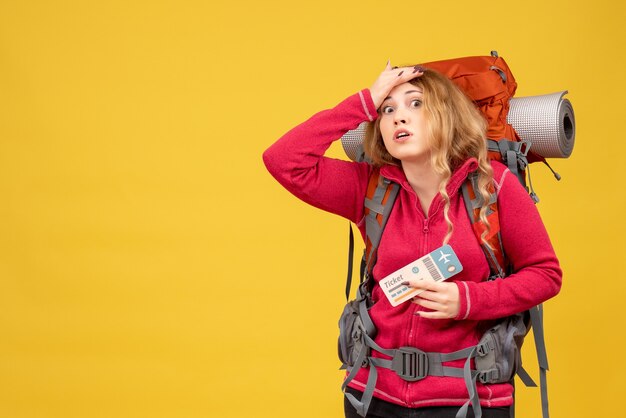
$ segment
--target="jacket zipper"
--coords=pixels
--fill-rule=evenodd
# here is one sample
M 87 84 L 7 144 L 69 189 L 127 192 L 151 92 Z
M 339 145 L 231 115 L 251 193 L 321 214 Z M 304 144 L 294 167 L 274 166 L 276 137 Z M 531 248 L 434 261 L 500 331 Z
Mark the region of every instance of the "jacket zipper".
M 414 304 L 411 314 L 410 329 L 407 342 L 409 347 L 417 347 L 416 341 L 414 341 L 414 336 L 416 332 L 420 325 L 420 317 L 415 313 L 420 309 L 420 305 Z M 430 218 L 425 217 L 423 221 L 423 227 L 422 231 L 424 235 L 422 239 L 422 247 L 421 251 L 425 254 L 428 248 L 428 244 L 429 224 Z M 410 382 L 405 382 L 406 386 L 405 393 L 405 401 L 408 405 L 411 398 L 410 393 Z
M 430 218 L 424 218 L 422 231 L 423 233 L 421 253 L 425 255 L 428 251 L 429 225 Z M 415 346 L 415 342 L 413 340 L 413 328 L 412 326 L 409 342 L 410 346 Z M 420 309 L 419 305 L 415 304 L 414 314 Z M 418 319 L 419 321 L 419 316 Z
M 411 302 L 414 308 L 410 310 L 411 317 L 410 321 L 408 337 L 406 341 L 408 346 L 412 347 L 416 347 L 416 341 L 414 341 L 414 337 L 420 325 L 420 317 L 416 313 L 420 308 L 420 306 Z M 430 230 L 429 227 L 430 218 L 439 210 L 439 204 L 433 214 L 424 214 L 422 231 L 423 233 L 421 249 L 421 254 L 426 254 L 428 247 L 428 238 Z M 409 404 L 410 394 L 410 382 L 404 381 L 405 388 L 404 393 L 406 403 Z M 419 200 L 407 182 L 405 186 L 412 192 L 415 198 L 415 208 L 419 213 L 423 213 L 419 205 Z

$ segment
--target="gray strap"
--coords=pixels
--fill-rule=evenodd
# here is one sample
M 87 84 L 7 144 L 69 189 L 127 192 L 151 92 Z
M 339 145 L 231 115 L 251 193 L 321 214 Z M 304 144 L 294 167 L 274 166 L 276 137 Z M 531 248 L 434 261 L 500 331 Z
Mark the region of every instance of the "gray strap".
M 443 366 L 443 362 L 471 358 L 477 356 L 477 347 L 474 346 L 451 353 L 424 353 L 428 359 L 428 375 L 433 376 L 464 377 L 464 368 Z M 366 336 L 366 342 L 368 346 L 392 358 L 391 360 L 370 357 L 370 364 L 376 366 L 394 370 L 394 359 L 400 354 L 400 350 L 396 349 L 383 349 L 368 336 Z
M 367 299 L 363 293 L 366 290 L 362 288 L 367 285 L 364 283 L 359 286 L 357 292 L 357 296 L 360 300 L 359 305 L 359 315 L 362 322 L 365 328 L 365 332 L 364 336 L 369 338 L 369 336 L 374 334 L 376 330 L 375 326 L 369 315 L 367 308 Z
M 440 365 L 434 365 L 429 372 L 429 375 L 437 376 L 456 377 L 460 377 L 458 378 L 464 377 L 464 373 L 463 368 L 442 366 Z
M 510 415 L 509 418 L 515 418 L 516 398 L 516 391 L 515 384 L 515 380 L 513 377 L 510 382 L 513 387 L 512 398 L 513 398 L 513 402 L 511 406 L 509 408 Z
M 366 255 L 367 260 L 372 260 L 377 250 L 378 242 L 374 243 L 372 240 L 377 236 L 379 237 L 382 235 L 382 231 L 375 217 L 375 213 L 370 212 L 370 214 L 366 217 L 365 221 L 366 227 L 366 235 L 369 239 L 372 244 L 370 248 L 370 253 Z M 377 239 L 380 240 L 380 238 Z
M 499 145 L 499 141 L 491 140 L 493 139 L 488 139 L 487 142 L 488 147 L 488 151 L 499 152 L 501 152 Z
M 390 191 L 389 196 L 383 211 L 383 228 L 385 227 L 387 219 L 393 207 L 394 202 L 400 187 L 397 183 L 393 183 Z
M 492 250 L 489 246 L 481 244 L 481 246 L 492 262 L 493 267 L 494 266 L 496 271 L 494 272 L 498 277 L 503 278 L 505 277 L 505 274 L 496 257 Z M 499 236 L 499 241 L 501 245 L 501 239 Z
M 530 190 L 530 194 L 529 192 L 531 198 L 535 204 L 539 203 L 540 199 L 539 198 L 534 191 L 532 183 L 531 173 L 530 166 L 528 166 L 527 169 L 528 177 L 528 181 Z
M 530 314 L 531 324 L 533 329 L 533 333 L 535 337 L 535 343 L 539 365 L 542 369 L 549 370 L 547 358 L 543 325 L 543 308 L 541 304 L 529 310 Z
M 368 379 L 365 390 L 361 399 L 361 404 L 362 402 L 363 408 L 362 413 L 359 414 L 364 417 L 365 417 L 369 408 L 370 403 L 372 399 L 377 379 L 377 371 L 376 367 L 370 367 L 370 370 Z
M 497 258 L 490 247 L 480 242 L 481 246 L 484 250 L 491 261 L 495 271 L 492 272 L 492 276 L 496 275 L 501 278 L 505 277 L 505 273 Z M 475 172 L 468 178 L 471 181 L 474 191 L 478 194 L 476 198 L 476 206 L 473 208 L 478 208 L 483 206 L 483 197 L 476 191 L 479 191 L 478 176 Z M 490 205 L 497 203 L 497 193 L 490 193 L 489 204 Z M 500 232 L 498 232 L 498 242 L 500 253 L 504 254 Z M 472 217 L 473 224 L 479 220 Z M 488 215 L 494 212 L 490 209 L 488 209 Z M 464 197 L 469 195 L 468 191 L 464 195 Z M 473 216 L 475 212 L 471 212 Z
M 519 172 L 517 164 L 517 157 L 516 152 L 512 150 L 508 150 L 506 153 L 506 161 L 508 169 L 514 174 L 519 177 Z
M 488 148 L 491 151 L 499 151 L 502 157 L 503 162 L 505 162 L 510 171 L 515 174 L 521 184 L 525 186 L 525 180 L 522 171 L 526 169 L 528 165 L 528 160 L 526 154 L 529 148 L 529 143 L 525 142 L 517 142 L 504 139 L 496 142 L 497 149 L 494 149 L 493 143 L 489 143 Z M 525 143 L 527 146 L 525 152 L 522 152 L 522 147 Z
M 463 375 L 469 395 L 469 399 L 458 411 L 455 418 L 466 418 L 469 405 L 471 403 L 475 418 L 482 418 L 482 410 L 477 390 L 476 381 L 478 376 L 478 372 L 471 369 L 471 358 L 476 356 L 477 347 L 473 347 L 472 353 L 468 357 L 463 368 L 464 373 Z
M 470 402 L 476 418 L 481 418 L 482 413 L 476 387 L 477 371 L 471 369 L 471 359 L 477 355 L 477 346 L 467 348 L 450 353 L 425 353 L 428 358 L 428 375 L 435 376 L 461 377 L 465 380 L 469 395 L 469 399 L 461 408 L 457 414 L 458 418 L 465 418 Z M 368 334 L 363 335 L 365 345 L 359 353 L 348 375 L 341 386 L 345 396 L 360 415 L 365 417 L 369 408 L 377 380 L 377 367 L 393 370 L 393 360 L 371 357 L 367 358 L 370 367 L 368 379 L 363 395 L 360 401 L 350 394 L 345 392 L 345 388 L 358 372 L 365 359 L 367 346 L 388 356 L 395 357 L 399 350 L 381 348 Z M 443 366 L 442 362 L 460 359 L 467 358 L 463 368 Z
M 549 407 L 548 403 L 547 384 L 547 378 L 546 373 L 548 369 L 540 368 L 540 384 L 541 394 L 542 410 L 542 414 L 543 418 L 549 418 Z
M 365 199 L 364 203 L 365 207 L 371 209 L 365 221 L 366 225 L 366 236 L 371 243 L 370 252 L 366 257 L 370 262 L 369 269 L 373 266 L 382 234 L 392 209 L 399 190 L 399 185 L 386 179 L 381 176 L 382 180 L 377 186 L 372 199 Z M 389 195 L 385 205 L 381 203 L 389 186 L 390 188 Z M 383 215 L 381 226 L 376 219 L 377 214 Z
M 365 199 L 364 204 L 365 207 L 378 214 L 382 215 L 384 210 L 384 206 L 380 203 L 374 201 L 370 199 Z
M 429 359 L 432 358 L 436 362 L 440 363 L 445 362 L 462 359 L 467 359 L 471 355 L 475 348 L 476 347 L 472 346 L 464 349 L 449 353 L 428 353 Z
M 455 416 L 455 418 L 466 418 L 468 410 L 470 403 L 472 403 L 473 404 L 470 399 L 464 403 Z M 475 388 L 476 383 L 477 375 L 476 373 L 471 379 L 470 384 L 471 386 L 472 384 Z M 478 415 L 474 412 L 474 416 L 478 418 L 482 417 L 482 410 L 480 406 L 480 403 L 478 407 L 479 411 Z M 473 407 L 473 408 L 475 412 L 476 408 Z M 466 385 L 467 387 L 467 382 Z
M 345 389 L 349 383 L 355 377 L 364 361 L 366 356 L 367 350 L 366 346 L 362 346 L 362 348 L 354 362 L 354 365 L 351 367 L 347 367 L 350 373 L 346 377 L 340 389 L 345 392 Z
M 478 221 L 475 217 L 474 210 L 482 205 L 482 197 L 477 196 L 477 198 L 472 200 L 470 196 L 467 182 L 464 182 L 461 188 L 466 209 L 471 223 L 473 224 Z M 497 258 L 490 247 L 480 242 L 479 243 L 487 258 L 492 271 L 491 276 L 496 275 L 501 278 L 505 276 L 505 273 L 500 265 Z M 474 172 L 468 176 L 468 180 L 472 182 L 475 191 L 477 191 L 477 177 Z M 497 197 L 496 193 L 492 193 L 490 199 L 490 203 L 494 203 L 496 201 Z M 501 247 L 502 241 L 499 235 L 499 241 Z M 502 246 L 500 249 L 503 253 Z
M 547 358 L 543 325 L 543 309 L 542 304 L 530 309 L 530 315 L 538 360 L 540 376 L 540 384 L 543 418 L 549 418 L 549 414 L 547 392 L 547 371 L 549 370 Z
M 440 363 L 435 363 L 431 362 L 430 353 L 427 353 L 429 358 L 428 375 L 431 376 L 461 377 L 464 377 L 464 369 L 457 367 L 450 367 L 444 366 Z M 370 357 L 370 364 L 375 366 L 393 370 L 392 363 L 394 361 L 378 358 Z
M 517 374 L 525 385 L 528 387 L 536 387 L 537 385 L 525 369 L 520 365 L 517 371 Z
M 470 221 L 471 222 L 473 223 L 474 218 L 473 213 L 473 203 L 469 195 L 468 185 L 464 182 L 462 185 L 462 190 L 463 198 Z
M 370 404 L 377 378 L 377 372 L 375 367 L 370 367 L 370 372 L 366 388 L 361 400 L 356 399 L 352 394 L 345 392 L 346 387 L 354 378 L 364 363 L 366 359 L 368 348 L 372 346 L 372 343 L 377 346 L 368 334 L 372 334 L 376 329 L 367 311 L 367 299 L 363 296 L 365 282 L 357 289 L 357 297 L 359 300 L 359 315 L 366 331 L 362 334 L 363 344 L 361 350 L 357 356 L 352 367 L 348 368 L 349 372 L 342 385 L 341 388 L 345 396 L 354 407 L 359 415 L 365 417 Z
M 392 368 L 392 362 L 393 361 L 384 359 L 371 357 L 370 360 L 371 364 L 372 364 L 377 367 L 380 367 L 390 369 Z
M 365 328 L 365 332 L 362 336 L 364 343 L 352 367 L 348 369 L 349 373 L 341 387 L 344 394 L 359 415 L 365 417 L 369 408 L 373 395 L 377 379 L 377 371 L 375 365 L 374 358 L 370 357 L 368 358 L 370 366 L 368 381 L 360 401 L 350 393 L 345 392 L 345 388 L 354 378 L 366 360 L 366 355 L 369 346 L 385 354 L 391 355 L 392 350 L 386 350 L 379 346 L 368 334 L 373 334 L 375 328 L 367 309 L 367 300 L 364 296 L 366 283 L 362 283 L 357 290 L 357 297 L 359 300 L 359 315 Z
M 350 372 L 342 384 L 342 390 L 348 400 L 355 409 L 359 415 L 365 417 L 369 408 L 373 395 L 377 379 L 377 367 L 392 369 L 392 360 L 370 357 L 368 359 L 370 366 L 368 380 L 360 401 L 351 394 L 344 391 L 351 380 L 353 380 L 364 361 L 367 350 L 364 345 L 356 359 L 354 365 L 350 368 Z M 468 356 L 466 367 L 469 363 L 469 359 L 476 355 L 476 346 L 471 348 L 460 350 L 456 352 L 444 354 L 440 353 L 427 353 L 429 361 L 429 375 L 436 376 L 464 377 L 466 373 L 464 369 L 453 367 L 446 367 L 442 366 L 441 361 L 446 361 L 458 359 L 460 355 Z M 365 338 L 366 345 L 382 353 L 393 357 L 398 350 L 393 350 L 383 349 L 366 334 L 362 336 Z M 477 372 L 470 370 L 470 373 L 474 374 L 474 386 L 476 381 Z
M 484 199 L 480 193 L 476 193 L 475 199 L 471 200 L 471 205 L 472 209 L 477 209 L 481 208 L 484 204 Z M 473 172 L 468 175 L 468 179 L 471 183 L 475 191 L 480 191 L 478 180 L 478 174 L 475 172 Z M 495 193 L 490 194 L 488 205 L 496 203 L 497 199 L 497 194 Z M 488 215 L 492 212 L 490 211 L 486 214 Z M 469 200 L 469 195 L 467 197 Z
M 346 297 L 346 301 L 348 302 L 350 298 L 350 293 L 352 281 L 353 262 L 354 254 L 354 235 L 352 229 L 352 225 L 349 221 L 349 240 L 348 259 L 348 263 L 346 283 L 345 293 Z
M 493 65 L 488 69 L 496 71 L 500 76 L 502 80 L 503 84 L 507 82 L 507 78 L 506 74 L 503 70 L 498 67 L 494 65 Z
M 351 394 L 346 392 L 345 390 L 347 386 L 354 378 L 364 362 L 366 358 L 367 348 L 364 344 L 355 361 L 353 366 L 349 368 L 350 372 L 342 384 L 341 389 L 346 397 L 355 409 L 359 415 L 365 417 L 370 404 L 377 377 L 377 373 L 375 368 L 371 366 L 366 389 L 360 401 Z M 371 390 L 369 394 L 367 392 L 371 385 Z
M 360 401 L 355 397 L 351 394 L 344 391 L 344 394 L 356 411 L 360 416 L 365 417 L 369 408 L 372 399 L 375 386 L 377 379 L 377 371 L 375 367 L 370 367 L 370 371 L 366 387 L 364 391 Z
M 393 349 L 385 349 L 381 347 L 368 335 L 365 336 L 365 341 L 367 345 L 375 350 L 388 356 L 393 357 L 395 354 L 397 350 Z

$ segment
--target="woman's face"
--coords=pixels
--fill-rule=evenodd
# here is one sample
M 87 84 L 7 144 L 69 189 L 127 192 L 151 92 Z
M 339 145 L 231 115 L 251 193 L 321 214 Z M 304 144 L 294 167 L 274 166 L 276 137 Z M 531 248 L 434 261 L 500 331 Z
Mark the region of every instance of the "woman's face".
M 417 87 L 407 82 L 399 85 L 392 89 L 388 96 L 383 102 L 380 108 L 380 129 L 385 147 L 392 156 L 404 163 L 409 162 L 426 162 L 430 156 L 430 148 L 427 140 L 428 122 L 423 106 L 423 91 L 421 87 Z

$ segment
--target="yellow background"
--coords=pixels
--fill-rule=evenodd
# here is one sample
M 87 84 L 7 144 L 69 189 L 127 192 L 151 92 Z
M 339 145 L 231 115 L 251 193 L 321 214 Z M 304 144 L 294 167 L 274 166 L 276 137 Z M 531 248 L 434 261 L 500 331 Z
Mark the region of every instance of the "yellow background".
M 389 59 L 397 65 L 498 51 L 508 61 L 519 83 L 518 97 L 567 90 L 576 112 L 577 144 L 570 160 L 552 160 L 564 180 L 556 182 L 544 166 L 533 167 L 534 186 L 542 200 L 539 207 L 565 271 L 562 293 L 545 306 L 550 366 L 549 383 L 552 417 L 614 416 L 622 403 L 626 376 L 623 334 L 625 283 L 623 270 L 625 222 L 623 134 L 625 5 L 619 0 L 438 2 L 312 1 L 6 1 L 0 1 L 0 417 L 342 417 L 341 377 L 336 356 L 337 319 L 343 305 L 348 222 L 310 207 L 288 194 L 264 171 L 261 152 L 288 129 L 317 112 L 370 85 Z M 518 417 L 539 416 L 538 390 L 519 389 Z M 532 345 L 526 345 L 526 363 L 534 376 Z

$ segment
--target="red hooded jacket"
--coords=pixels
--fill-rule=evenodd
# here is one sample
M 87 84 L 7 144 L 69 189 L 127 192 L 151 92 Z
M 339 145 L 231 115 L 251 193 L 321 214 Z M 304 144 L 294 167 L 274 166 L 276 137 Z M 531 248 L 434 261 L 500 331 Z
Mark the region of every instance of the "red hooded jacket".
M 560 290 L 562 274 L 558 261 L 536 207 L 515 176 L 502 164 L 493 161 L 494 182 L 498 197 L 502 242 L 508 259 L 514 267 L 514 273 L 502 280 L 488 281 L 489 269 L 485 256 L 472 230 L 460 190 L 461 185 L 469 173 L 477 169 L 477 160 L 469 159 L 453 173 L 447 187 L 451 203 L 448 215 L 455 228 L 450 242 L 464 269 L 450 280 L 458 286 L 460 299 L 459 315 L 453 319 L 427 319 L 413 314 L 418 310 L 425 309 L 413 303 L 404 303 L 394 308 L 389 303 L 379 286 L 375 286 L 372 295 L 375 304 L 369 312 L 378 330 L 375 340 L 383 349 L 412 346 L 427 352 L 451 352 L 476 345 L 485 330 L 493 324 L 495 319 L 526 310 L 556 295 Z M 373 121 L 378 115 L 369 91 L 365 89 L 343 101 L 334 108 L 320 112 L 288 132 L 262 154 L 267 169 L 286 189 L 307 203 L 355 222 L 364 236 L 364 200 L 372 166 L 366 163 L 358 163 L 324 157 L 325 152 L 335 140 L 364 121 Z M 443 199 L 439 194 L 432 200 L 427 216 L 423 213 L 416 194 L 409 184 L 401 167 L 386 165 L 381 168 L 381 175 L 398 183 L 401 187 L 381 240 L 373 276 L 376 281 L 441 246 L 448 228 L 443 215 Z M 468 400 L 468 393 L 463 378 L 430 376 L 415 382 L 407 382 L 390 370 L 380 368 L 374 396 L 383 400 L 407 407 L 446 406 L 462 405 Z M 488 407 L 512 405 L 513 386 L 508 384 L 477 384 L 481 405 Z M 363 391 L 367 381 L 369 368 L 362 368 L 349 386 Z M 444 363 L 445 366 L 463 367 L 463 360 Z M 375 357 L 389 358 L 383 354 L 373 351 Z

